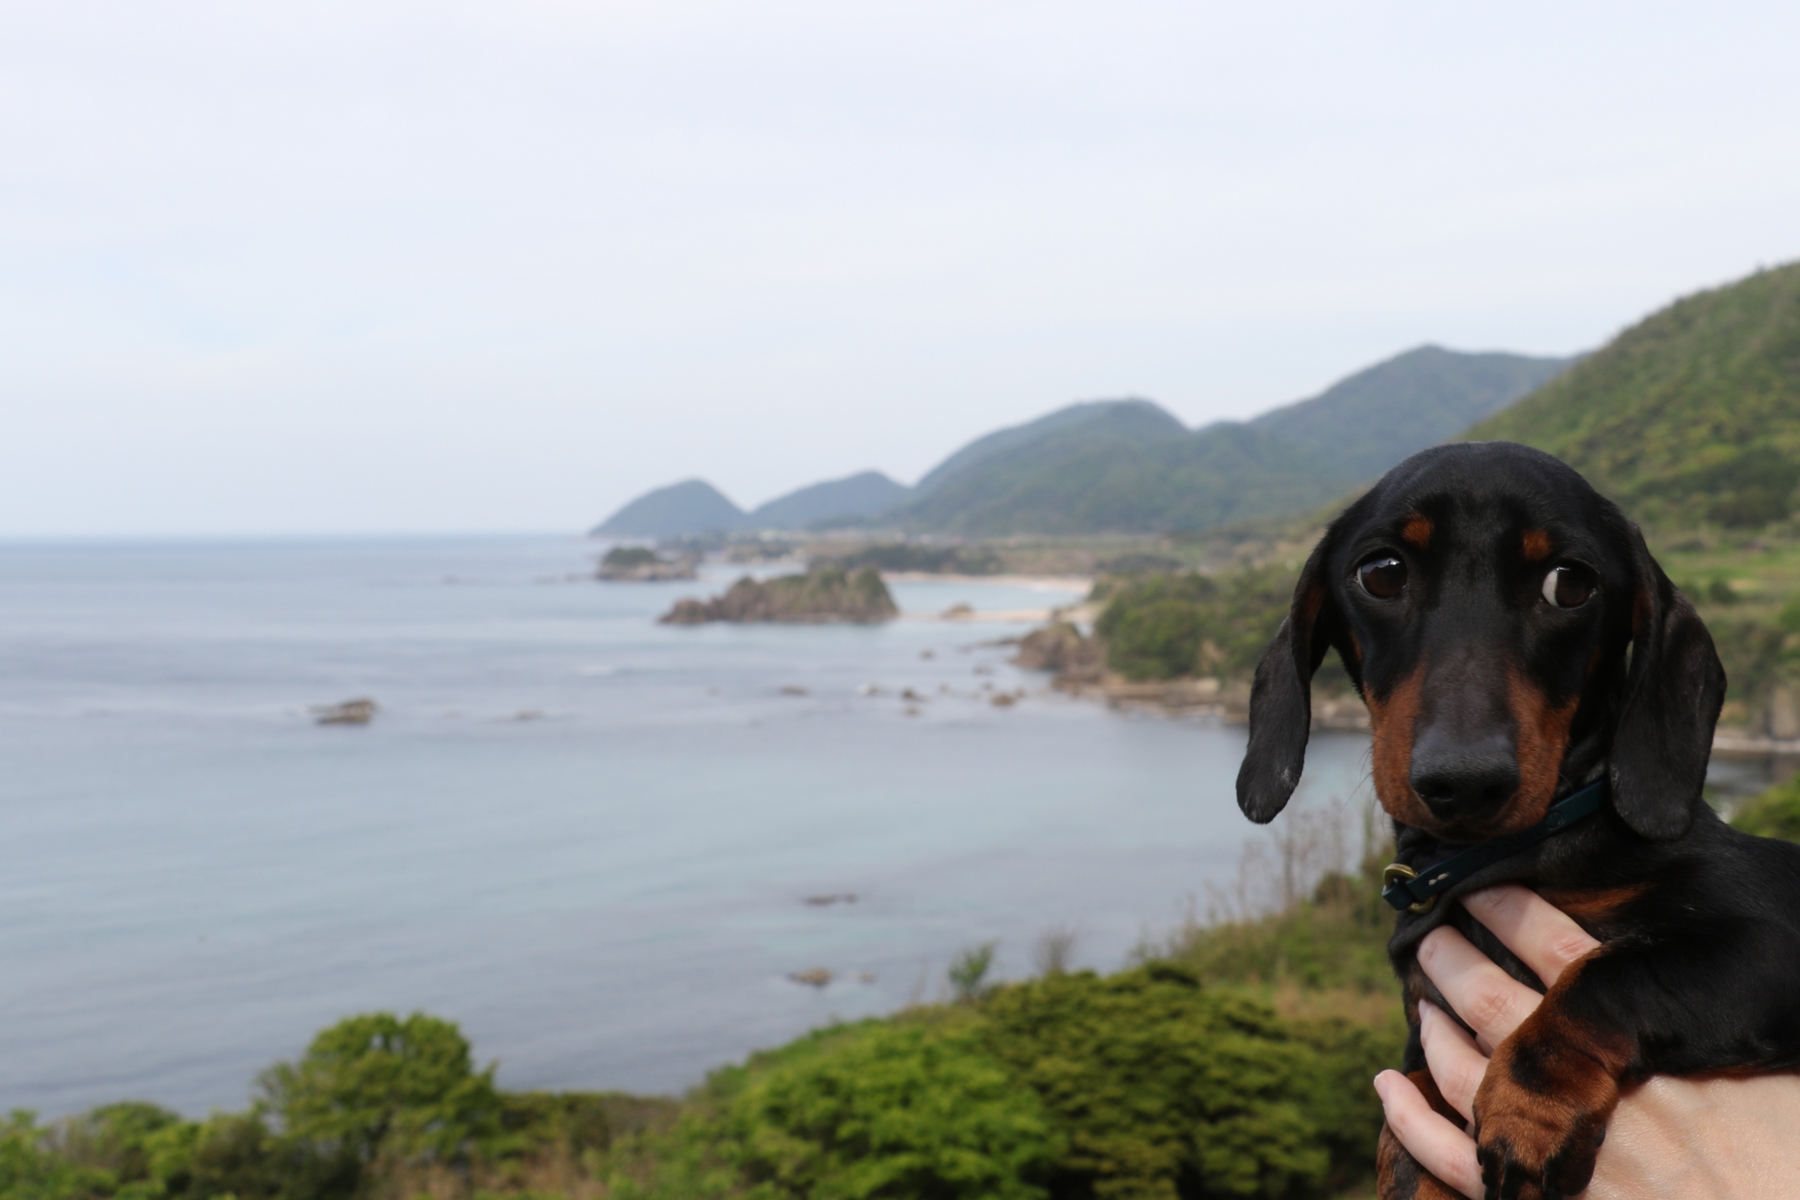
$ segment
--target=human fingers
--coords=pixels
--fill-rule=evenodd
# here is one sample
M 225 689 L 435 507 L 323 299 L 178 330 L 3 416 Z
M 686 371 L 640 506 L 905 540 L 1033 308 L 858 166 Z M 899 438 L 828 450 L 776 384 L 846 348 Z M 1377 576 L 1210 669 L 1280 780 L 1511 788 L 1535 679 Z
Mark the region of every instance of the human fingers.
M 1440 926 L 1422 939 L 1417 955 L 1419 964 L 1460 1019 L 1473 1030 L 1481 1050 L 1488 1054 L 1530 1014 L 1542 999 L 1540 994 L 1512 979 L 1451 926 Z
M 1421 1023 L 1421 1037 L 1428 1068 L 1443 1097 L 1466 1119 L 1473 1119 L 1472 1106 L 1476 1092 L 1484 1076 L 1489 1061 L 1467 1032 L 1428 1001 L 1421 1000 L 1418 1005 Z
M 1481 1200 L 1484 1193 L 1474 1142 L 1467 1134 L 1431 1108 L 1415 1085 L 1398 1071 L 1388 1070 L 1379 1074 L 1374 1082 L 1390 1130 L 1417 1162 L 1439 1180 L 1473 1200 Z
M 1572 919 L 1531 890 L 1513 883 L 1476 891 L 1461 898 L 1463 907 L 1534 971 L 1547 987 L 1553 984 L 1564 969 L 1600 945 Z

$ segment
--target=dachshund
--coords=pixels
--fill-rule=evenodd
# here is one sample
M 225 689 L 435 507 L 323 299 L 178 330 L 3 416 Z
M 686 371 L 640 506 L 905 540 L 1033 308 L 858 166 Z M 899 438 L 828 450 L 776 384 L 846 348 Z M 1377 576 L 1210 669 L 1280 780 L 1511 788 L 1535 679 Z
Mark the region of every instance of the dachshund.
M 1446 922 L 1545 1000 L 1496 1051 L 1474 1101 L 1474 1133 L 1487 1196 L 1562 1198 L 1584 1190 L 1620 1092 L 1651 1076 L 1765 1073 L 1800 1068 L 1800 846 L 1735 832 L 1702 801 L 1702 787 L 1727 680 L 1706 626 L 1649 553 L 1639 529 L 1570 467 L 1550 455 L 1510 442 L 1437 446 L 1403 461 L 1333 521 L 1301 570 L 1290 610 L 1255 671 L 1247 748 L 1236 789 L 1250 820 L 1266 824 L 1284 807 L 1301 774 L 1309 731 L 1311 681 L 1328 648 L 1336 650 L 1371 714 L 1373 786 L 1397 833 L 1384 896 L 1399 912 L 1389 952 L 1402 983 L 1410 1032 L 1403 1067 L 1438 1112 L 1462 1125 L 1426 1072 L 1417 1006 L 1421 997 L 1451 1012 L 1416 961 L 1424 934 Z M 1533 887 L 1602 943 L 1549 988 L 1454 901 L 1458 895 L 1505 881 Z M 1384 1128 L 1378 1150 L 1379 1193 L 1384 1199 L 1453 1197 Z

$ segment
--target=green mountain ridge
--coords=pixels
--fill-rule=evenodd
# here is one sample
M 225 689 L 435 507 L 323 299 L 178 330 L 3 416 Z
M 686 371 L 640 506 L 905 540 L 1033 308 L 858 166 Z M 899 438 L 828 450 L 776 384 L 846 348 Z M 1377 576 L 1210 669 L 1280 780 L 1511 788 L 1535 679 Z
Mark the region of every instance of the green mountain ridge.
M 1250 425 L 1286 438 L 1299 447 L 1330 458 L 1354 480 L 1373 480 L 1398 461 L 1394 454 L 1395 437 L 1415 451 L 1451 437 L 1536 390 L 1569 367 L 1573 359 L 1532 357 L 1504 352 L 1463 353 L 1428 344 L 1349 377 L 1316 397 L 1252 418 Z
M 1327 503 L 1358 483 L 1370 481 L 1409 454 L 1449 438 L 1555 376 L 1571 361 L 1500 353 L 1468 354 L 1426 345 L 1360 371 L 1318 395 L 1244 423 L 1222 422 L 1193 431 L 1147 400 L 1090 402 L 981 438 L 926 475 L 910 499 L 883 518 L 910 531 L 965 535 L 1137 533 L 1200 530 L 1232 521 L 1295 512 Z
M 995 455 L 978 467 L 948 479 L 931 492 L 888 515 L 908 529 L 966 535 L 1129 533 L 1199 528 L 1276 509 L 1322 503 L 1342 489 L 1330 464 L 1278 437 L 1244 425 L 1224 425 L 1152 437 L 1143 417 L 1126 410 L 1081 423 Z
M 822 520 L 869 517 L 885 512 L 904 500 L 912 491 L 879 471 L 869 470 L 844 478 L 806 486 L 772 500 L 751 511 L 744 520 L 752 528 L 800 529 Z
M 913 490 L 919 494 L 929 493 L 947 481 L 1030 444 L 1083 427 L 1096 427 L 1096 421 L 1122 430 L 1129 427 L 1149 436 L 1178 436 L 1188 431 L 1180 421 L 1152 402 L 1137 397 L 1114 400 L 1085 401 L 1072 404 L 1021 425 L 1006 427 L 974 439 L 921 477 Z
M 747 514 L 696 480 L 635 499 L 593 532 L 612 536 L 665 536 L 735 529 L 804 528 L 823 520 L 848 518 L 909 532 L 984 537 L 1024 534 L 1077 535 L 1199 530 L 1227 522 L 1290 513 L 1326 503 L 1356 484 L 1371 480 L 1408 454 L 1449 438 L 1553 377 L 1570 361 L 1500 353 L 1469 354 L 1426 345 L 1357 372 L 1319 395 L 1245 422 L 1222 422 L 1194 431 L 1151 401 L 1139 399 L 1081 402 L 978 438 L 946 457 L 910 490 L 874 472 L 802 488 Z
M 1639 322 L 1524 401 L 1467 431 L 1465 438 L 1522 441 L 1563 458 L 1644 522 L 1689 525 L 1697 519 L 1750 528 L 1788 515 L 1800 480 L 1800 262 L 1758 272 L 1740 281 L 1683 298 Z

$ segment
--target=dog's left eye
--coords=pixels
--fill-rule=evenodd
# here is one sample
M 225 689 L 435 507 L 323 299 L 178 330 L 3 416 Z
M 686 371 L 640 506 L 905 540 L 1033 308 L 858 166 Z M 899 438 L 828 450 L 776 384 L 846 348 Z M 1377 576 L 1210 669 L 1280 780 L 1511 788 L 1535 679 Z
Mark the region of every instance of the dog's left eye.
M 1542 594 L 1547 602 L 1556 607 L 1566 609 L 1576 608 L 1586 603 L 1596 589 L 1596 583 L 1587 571 L 1578 567 L 1560 566 L 1547 573 L 1542 586 Z
M 1405 563 L 1400 559 L 1390 554 L 1381 554 L 1364 562 L 1358 568 L 1357 577 L 1362 588 L 1370 596 L 1379 599 L 1392 599 L 1399 596 L 1406 588 L 1407 574 Z

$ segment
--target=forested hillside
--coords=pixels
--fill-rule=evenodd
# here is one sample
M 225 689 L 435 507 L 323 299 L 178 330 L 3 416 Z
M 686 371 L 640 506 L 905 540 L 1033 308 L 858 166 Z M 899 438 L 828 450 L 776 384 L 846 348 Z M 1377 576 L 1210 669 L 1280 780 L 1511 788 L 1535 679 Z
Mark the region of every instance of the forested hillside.
M 1157 407 L 1138 400 L 1098 409 L 1090 418 L 999 451 L 952 475 L 888 516 L 893 523 L 915 530 L 978 536 L 1042 533 L 1150 532 L 1176 528 L 1201 528 L 1227 520 L 1326 501 L 1343 484 L 1330 465 L 1279 437 L 1242 425 L 1221 425 L 1195 434 Z
M 1660 527 L 1710 524 L 1747 529 L 1780 520 L 1793 512 L 1800 475 L 1800 263 L 1760 272 L 1731 285 L 1689 296 L 1647 318 L 1524 401 L 1470 430 L 1467 437 L 1513 440 L 1540 447 L 1568 461 L 1641 520 Z

